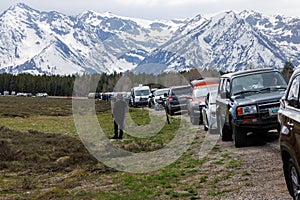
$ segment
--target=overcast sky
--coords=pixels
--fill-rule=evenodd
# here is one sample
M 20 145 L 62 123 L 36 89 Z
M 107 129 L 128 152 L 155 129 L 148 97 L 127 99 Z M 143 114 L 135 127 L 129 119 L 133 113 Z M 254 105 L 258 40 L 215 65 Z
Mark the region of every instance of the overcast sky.
M 13 5 L 17 4 L 18 2 L 22 2 L 35 9 L 43 11 L 52 11 L 54 10 L 69 15 L 76 15 L 84 11 L 91 10 L 101 13 L 109 11 L 117 15 L 149 19 L 168 19 L 194 17 L 199 14 L 206 16 L 219 12 L 231 10 L 235 11 L 252 10 L 264 13 L 268 15 L 281 14 L 289 16 L 296 16 L 300 17 L 300 0 L 25 0 L 21 1 L 15 0 L 1 0 L 0 7 L 0 11 L 1 13 Z

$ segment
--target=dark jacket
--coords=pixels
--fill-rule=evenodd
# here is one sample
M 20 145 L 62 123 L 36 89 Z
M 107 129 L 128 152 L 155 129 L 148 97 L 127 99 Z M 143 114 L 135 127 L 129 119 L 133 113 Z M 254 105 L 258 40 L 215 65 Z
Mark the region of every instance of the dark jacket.
M 113 108 L 113 115 L 114 119 L 118 125 L 123 125 L 124 123 L 126 113 L 128 110 L 128 106 L 126 102 L 122 99 L 116 99 L 118 100 L 114 103 Z

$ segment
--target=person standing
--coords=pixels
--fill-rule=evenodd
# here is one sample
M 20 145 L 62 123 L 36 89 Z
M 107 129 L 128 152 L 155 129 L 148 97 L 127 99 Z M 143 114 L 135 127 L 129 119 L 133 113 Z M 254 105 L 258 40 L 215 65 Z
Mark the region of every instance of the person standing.
M 114 137 L 113 135 L 112 139 L 122 139 L 123 137 L 125 123 L 125 119 L 126 113 L 128 110 L 128 106 L 126 102 L 123 97 L 122 93 L 118 93 L 117 96 L 116 101 L 113 105 L 113 109 L 114 127 Z

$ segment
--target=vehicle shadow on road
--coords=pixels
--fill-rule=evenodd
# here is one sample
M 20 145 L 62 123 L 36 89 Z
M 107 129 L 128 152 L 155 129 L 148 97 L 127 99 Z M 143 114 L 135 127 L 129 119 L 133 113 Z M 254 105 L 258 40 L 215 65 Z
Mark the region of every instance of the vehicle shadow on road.
M 275 143 L 277 142 L 279 137 L 279 133 L 277 132 L 271 131 L 267 133 L 248 133 L 247 140 L 247 146 L 260 146 L 264 145 L 268 143 Z

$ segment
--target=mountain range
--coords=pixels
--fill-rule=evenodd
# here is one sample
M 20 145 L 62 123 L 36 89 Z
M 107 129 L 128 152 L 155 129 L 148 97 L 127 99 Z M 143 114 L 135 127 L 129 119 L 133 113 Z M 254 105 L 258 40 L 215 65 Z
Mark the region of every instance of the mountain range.
M 106 73 L 132 71 L 136 73 L 151 73 L 156 74 L 164 72 L 188 70 L 192 68 L 212 68 L 223 71 L 236 71 L 250 67 L 270 67 L 282 69 L 286 61 L 291 61 L 295 67 L 299 65 L 300 47 L 300 18 L 279 15 L 269 16 L 253 11 L 234 12 L 228 11 L 216 14 L 209 18 L 198 15 L 187 19 L 161 20 L 148 20 L 118 16 L 108 12 L 104 13 L 99 13 L 92 11 L 87 11 L 75 16 L 70 16 L 54 11 L 45 12 L 34 9 L 21 2 L 0 13 L 0 73 L 10 73 L 14 74 L 27 73 L 33 74 L 60 75 L 88 73 Z

